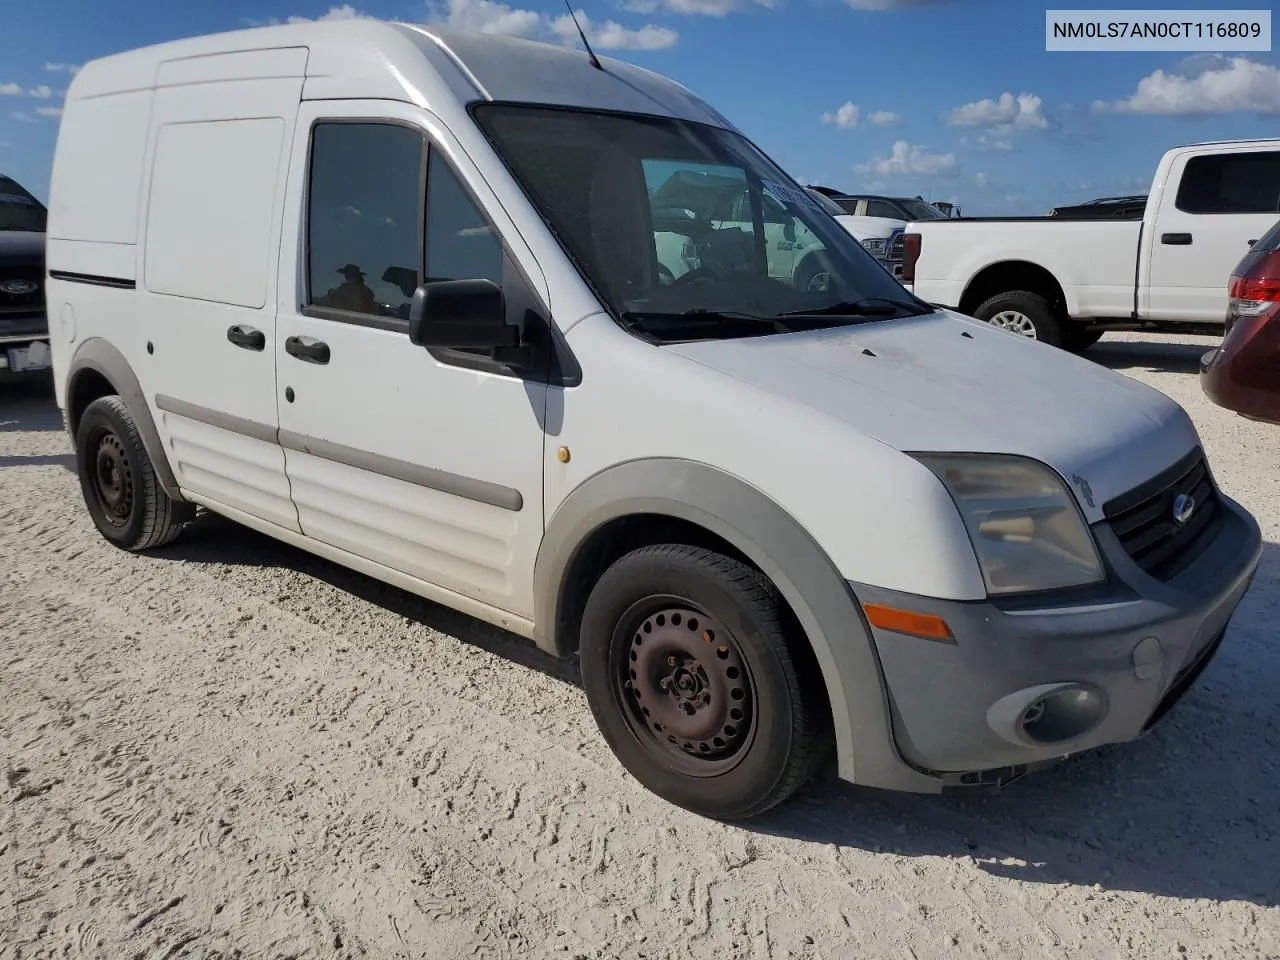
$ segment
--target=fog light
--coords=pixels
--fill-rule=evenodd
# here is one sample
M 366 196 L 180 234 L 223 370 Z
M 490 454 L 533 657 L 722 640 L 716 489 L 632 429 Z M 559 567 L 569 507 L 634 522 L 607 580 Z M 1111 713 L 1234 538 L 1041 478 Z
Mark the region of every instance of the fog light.
M 987 720 L 992 730 L 1008 742 L 1025 747 L 1054 745 L 1078 739 L 1096 728 L 1106 716 L 1108 704 L 1105 694 L 1099 689 L 1081 683 L 1061 682 L 1027 688 L 1008 695 L 993 703 L 987 712 Z
M 1105 712 L 1105 700 L 1099 692 L 1080 686 L 1068 686 L 1036 699 L 1024 709 L 1019 719 L 1019 731 L 1025 739 L 1036 744 L 1054 744 L 1074 739 L 1086 733 L 1099 723 Z

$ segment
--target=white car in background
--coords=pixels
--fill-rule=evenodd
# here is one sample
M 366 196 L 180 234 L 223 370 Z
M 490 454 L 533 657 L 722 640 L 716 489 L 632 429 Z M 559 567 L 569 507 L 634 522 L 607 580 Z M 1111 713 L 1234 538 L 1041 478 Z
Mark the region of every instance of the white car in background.
M 892 217 L 849 212 L 849 208 L 817 189 L 809 186 L 808 191 L 818 202 L 820 206 L 830 214 L 897 278 L 901 274 L 904 256 L 904 246 L 901 240 L 909 221 Z

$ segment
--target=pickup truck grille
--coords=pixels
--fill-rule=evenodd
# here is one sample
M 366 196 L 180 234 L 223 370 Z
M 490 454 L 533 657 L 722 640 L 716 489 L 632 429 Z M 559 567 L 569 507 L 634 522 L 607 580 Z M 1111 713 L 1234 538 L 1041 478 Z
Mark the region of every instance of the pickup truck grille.
M 9 312 L 30 312 L 38 310 L 44 303 L 44 287 L 41 267 L 36 264 L 25 264 L 17 265 L 0 263 L 0 313 Z M 33 290 L 21 293 L 12 293 L 4 288 L 9 281 L 16 281 L 36 284 Z
M 1104 504 L 1103 513 L 1124 550 L 1144 572 L 1161 581 L 1170 580 L 1194 561 L 1212 539 L 1222 521 L 1222 508 L 1202 451 L 1197 449 L 1171 468 L 1144 484 Z M 1181 522 L 1175 516 L 1180 499 L 1184 494 L 1194 499 L 1194 511 Z
M 905 258 L 905 248 L 904 233 L 900 232 L 894 235 L 894 236 L 886 254 L 886 259 L 891 262 L 899 263 Z

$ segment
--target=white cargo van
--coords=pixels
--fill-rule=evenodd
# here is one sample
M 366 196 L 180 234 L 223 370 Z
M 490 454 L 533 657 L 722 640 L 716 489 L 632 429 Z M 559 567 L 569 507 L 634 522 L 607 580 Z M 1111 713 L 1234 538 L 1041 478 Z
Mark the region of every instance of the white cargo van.
M 833 750 L 844 780 L 913 792 L 1007 780 L 1054 758 L 1139 735 L 1180 696 L 1217 648 L 1261 554 L 1257 524 L 1217 488 L 1189 417 L 1165 396 L 1078 358 L 925 304 L 909 294 L 809 195 L 712 109 L 676 83 L 616 61 L 524 40 L 364 21 L 273 27 L 176 42 L 91 62 L 73 80 L 56 150 L 48 227 L 48 300 L 57 395 L 74 442 L 87 507 L 102 535 L 126 550 L 161 547 L 203 506 L 280 539 L 530 638 L 551 654 L 579 657 L 587 698 L 604 737 L 637 780 L 671 801 L 718 818 L 749 817 L 788 797 Z M 735 180 L 748 204 L 728 221 L 709 220 L 697 190 L 723 190 Z M 769 263 L 766 241 L 804 236 L 805 257 Z M 657 237 L 682 236 L 681 272 L 661 268 Z M 791 222 L 764 225 L 765 203 Z

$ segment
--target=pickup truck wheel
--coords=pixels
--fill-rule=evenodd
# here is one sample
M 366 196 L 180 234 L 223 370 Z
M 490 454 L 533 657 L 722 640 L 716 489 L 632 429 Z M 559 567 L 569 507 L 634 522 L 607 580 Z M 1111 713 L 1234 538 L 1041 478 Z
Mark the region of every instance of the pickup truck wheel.
M 669 544 L 641 548 L 623 556 L 606 570 L 588 597 L 582 623 L 580 659 L 585 692 L 598 728 L 624 767 L 645 787 L 670 802 L 710 818 L 733 820 L 756 816 L 783 801 L 808 780 L 828 752 L 830 719 L 822 698 L 812 694 L 803 649 L 784 631 L 781 602 L 773 586 L 757 571 L 737 561 L 702 548 Z
M 106 396 L 93 401 L 81 415 L 76 434 L 77 469 L 86 506 L 98 530 L 108 541 L 125 550 L 140 551 L 160 546 L 173 540 L 184 526 L 181 505 L 169 497 L 161 487 L 134 420 L 123 400 L 117 396 Z
M 1041 341 L 1053 346 L 1063 347 L 1063 330 L 1048 301 L 1040 295 L 1027 291 L 1009 291 L 995 295 L 984 302 L 974 312 L 973 317 L 1027 338 Z
M 1083 352 L 1098 342 L 1101 338 L 1104 331 L 1100 330 L 1091 331 L 1086 328 L 1067 327 L 1064 331 L 1064 341 L 1063 346 L 1068 350 L 1074 352 Z

